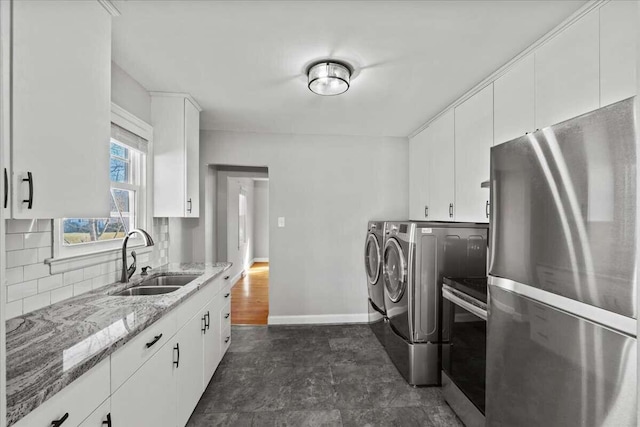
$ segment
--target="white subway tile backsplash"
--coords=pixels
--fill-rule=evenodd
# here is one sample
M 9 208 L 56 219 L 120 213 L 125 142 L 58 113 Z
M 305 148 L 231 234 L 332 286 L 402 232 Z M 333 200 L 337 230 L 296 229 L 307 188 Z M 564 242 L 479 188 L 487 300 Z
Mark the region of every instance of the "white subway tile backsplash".
M 10 302 L 5 305 L 5 310 L 6 308 L 5 314 L 6 320 L 19 316 L 23 314 L 23 300 L 19 300 L 11 302 Z
M 73 285 L 73 295 L 76 296 L 87 292 L 92 290 L 92 281 L 93 280 L 89 279 Z
M 22 282 L 24 281 L 24 277 L 23 273 L 24 271 L 24 267 L 16 267 L 12 268 L 5 269 L 5 276 L 7 285 L 10 285 Z
M 51 304 L 58 302 L 71 297 L 73 296 L 73 287 L 74 286 L 70 285 L 69 286 L 65 286 L 51 291 Z
M 24 248 L 24 234 L 7 234 L 5 237 L 5 245 L 7 251 L 11 251 L 20 250 Z
M 101 273 L 101 266 L 99 265 L 93 265 L 95 266 L 85 267 L 84 270 L 84 280 L 91 279 L 100 275 Z
M 12 251 L 6 253 L 7 263 L 7 268 L 9 268 L 37 263 L 37 249 L 24 249 L 22 250 Z
M 40 264 L 35 264 L 24 266 L 24 280 L 26 281 L 30 280 L 37 279 L 48 276 L 50 273 L 50 267 L 46 264 L 42 263 Z
M 51 297 L 50 292 L 43 292 L 45 293 L 40 293 L 36 295 L 23 299 L 23 313 L 27 313 L 47 306 L 51 304 Z
M 35 232 L 38 228 L 37 224 L 37 220 L 17 219 L 19 220 L 6 220 L 6 234 L 20 233 Z
M 63 281 L 64 285 L 69 285 L 74 284 L 80 282 L 84 280 L 84 273 L 82 269 L 78 270 L 76 270 L 63 273 Z
M 47 259 L 52 257 L 52 251 L 51 247 L 48 247 L 44 248 L 39 248 L 37 249 L 38 253 L 38 263 L 43 262 Z
M 35 233 L 28 233 L 24 234 L 24 248 L 32 248 L 51 247 L 52 243 L 52 236 L 51 232 L 39 232 Z
M 93 289 L 119 281 L 121 276 L 121 261 L 112 261 L 51 276 L 49 265 L 43 262 L 52 257 L 52 252 L 53 220 L 41 219 L 39 220 L 6 220 L 6 254 L 7 264 L 6 277 L 8 302 L 5 306 L 8 318 L 12 318 L 80 294 L 85 293 Z M 138 271 L 145 265 L 156 267 L 168 263 L 168 218 L 154 218 L 152 234 L 156 243 L 149 254 L 138 254 Z M 132 263 L 132 258 L 128 256 L 128 265 Z
M 25 282 L 8 286 L 7 287 L 7 301 L 10 302 L 20 299 L 23 299 L 38 294 L 38 288 L 37 279 L 32 281 Z
M 53 220 L 47 219 L 42 219 L 38 220 L 38 231 L 43 232 L 48 231 L 48 232 L 52 231 L 52 224 Z
M 63 279 L 62 274 L 52 275 L 39 279 L 38 280 L 38 292 L 44 292 L 49 291 L 53 289 L 59 288 L 63 286 Z

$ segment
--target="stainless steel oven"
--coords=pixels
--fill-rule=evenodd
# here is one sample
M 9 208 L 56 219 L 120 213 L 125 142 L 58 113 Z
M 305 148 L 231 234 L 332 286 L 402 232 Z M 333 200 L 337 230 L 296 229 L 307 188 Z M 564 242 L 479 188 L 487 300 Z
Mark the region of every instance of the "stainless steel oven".
M 469 278 L 457 279 L 445 278 L 443 288 L 443 311 L 448 319 L 443 319 L 449 327 L 449 341 L 442 346 L 442 382 L 445 399 L 467 427 L 475 427 L 484 426 L 486 361 L 487 303 L 487 278 Z

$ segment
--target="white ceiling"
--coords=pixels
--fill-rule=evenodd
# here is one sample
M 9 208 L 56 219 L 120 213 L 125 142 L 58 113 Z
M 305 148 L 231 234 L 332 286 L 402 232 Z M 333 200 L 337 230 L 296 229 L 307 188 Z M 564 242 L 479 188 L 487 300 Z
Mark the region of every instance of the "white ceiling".
M 116 1 L 122 16 L 113 19 L 113 60 L 150 91 L 188 92 L 202 105 L 201 129 L 265 132 L 386 136 L 406 136 L 457 98 L 577 10 L 585 1 L 352 1 L 259 1 L 255 2 L 181 1 Z M 356 69 L 350 90 L 338 97 L 321 97 L 310 92 L 306 86 L 305 68 L 311 61 L 331 57 L 349 62 Z

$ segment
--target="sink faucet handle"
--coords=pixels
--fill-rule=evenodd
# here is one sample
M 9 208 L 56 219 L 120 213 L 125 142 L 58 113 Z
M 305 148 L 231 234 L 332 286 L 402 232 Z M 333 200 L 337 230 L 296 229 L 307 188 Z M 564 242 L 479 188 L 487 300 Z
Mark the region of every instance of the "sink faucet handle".
M 142 267 L 141 275 L 148 275 L 148 272 L 147 271 L 152 269 L 152 267 L 150 266 L 144 266 L 146 267 Z

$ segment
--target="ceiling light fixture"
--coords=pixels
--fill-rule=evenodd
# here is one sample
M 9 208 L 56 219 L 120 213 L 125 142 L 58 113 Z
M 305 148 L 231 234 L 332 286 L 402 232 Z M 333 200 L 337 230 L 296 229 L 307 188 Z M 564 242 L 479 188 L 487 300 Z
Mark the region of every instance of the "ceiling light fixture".
M 349 90 L 351 73 L 350 68 L 341 63 L 329 61 L 322 61 L 313 65 L 309 68 L 307 73 L 308 77 L 308 88 L 313 92 L 319 95 L 328 96 L 341 94 Z

